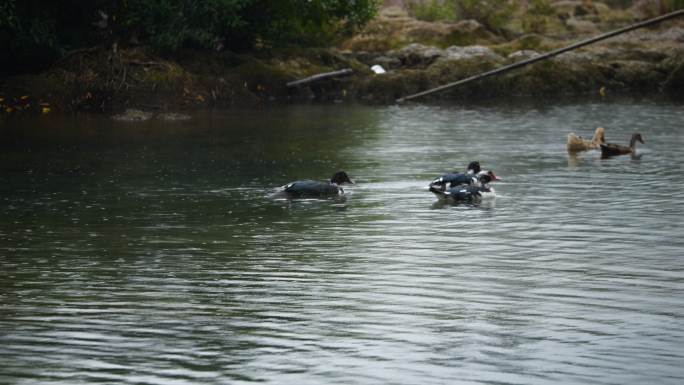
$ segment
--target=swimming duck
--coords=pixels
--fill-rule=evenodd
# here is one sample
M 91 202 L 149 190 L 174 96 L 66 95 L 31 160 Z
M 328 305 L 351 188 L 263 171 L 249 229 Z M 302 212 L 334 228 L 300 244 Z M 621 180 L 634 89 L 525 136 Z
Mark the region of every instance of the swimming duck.
M 587 151 L 593 149 L 598 149 L 601 143 L 605 143 L 605 135 L 603 127 L 598 127 L 595 131 L 594 135 L 591 141 L 582 138 L 574 133 L 568 134 L 567 139 L 567 143 L 566 147 L 568 152 L 573 152 Z
M 644 142 L 640 133 L 635 132 L 631 138 L 629 147 L 610 143 L 600 144 L 603 159 L 612 156 L 630 154 L 635 154 L 636 150 L 636 142 L 638 141 L 643 144 Z
M 287 184 L 275 195 L 290 198 L 322 198 L 338 196 L 344 193 L 343 189 L 339 186 L 345 183 L 355 184 L 344 171 L 339 171 L 334 174 L 329 181 L 321 181 L 305 180 L 295 181 Z
M 481 167 L 478 161 L 473 161 L 469 163 L 465 173 L 456 172 L 444 174 L 432 181 L 429 185 L 430 187 L 439 186 L 442 190 L 446 189 L 447 184 L 451 187 L 464 184 L 469 184 L 477 183 L 477 176 L 481 171 Z
M 483 174 L 480 178 L 481 185 L 461 185 L 444 190 L 430 185 L 430 191 L 434 193 L 438 198 L 454 202 L 465 201 L 472 201 L 481 198 L 485 196 L 490 197 L 495 197 L 495 192 L 493 188 L 489 186 L 489 182 L 493 181 L 488 174 Z

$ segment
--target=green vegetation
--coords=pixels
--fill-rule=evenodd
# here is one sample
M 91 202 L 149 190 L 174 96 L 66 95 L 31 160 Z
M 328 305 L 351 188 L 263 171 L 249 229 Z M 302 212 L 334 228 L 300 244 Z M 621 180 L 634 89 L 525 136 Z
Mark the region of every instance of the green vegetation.
M 492 31 L 500 30 L 512 18 L 513 12 L 518 6 L 517 1 L 501 0 L 414 0 L 409 3 L 409 10 L 412 16 L 420 20 L 431 21 L 451 21 L 471 19 L 476 20 Z
M 105 46 L 147 44 L 160 53 L 174 53 L 183 48 L 247 50 L 280 45 L 321 45 L 329 42 L 335 37 L 349 33 L 373 18 L 378 8 L 378 0 L 282 0 L 276 1 L 256 0 L 66 0 L 57 2 L 48 0 L 0 0 L 0 44 L 8 50 L 0 61 L 0 67 L 9 72 L 30 71 L 49 64 L 70 50 L 98 45 Z
M 456 13 L 455 0 L 427 0 L 425 1 L 412 1 L 407 3 L 408 10 L 412 16 L 419 20 L 432 22 L 437 21 L 451 21 L 456 20 L 457 16 Z
M 541 34 L 546 32 L 547 24 L 550 16 L 554 15 L 554 10 L 549 0 L 531 0 L 526 13 L 521 17 L 522 28 L 525 33 L 534 33 Z
M 624 13 L 628 7 L 633 10 L 639 18 L 647 18 L 684 8 L 684 0 L 608 0 L 594 2 L 590 0 L 576 1 L 524 0 L 407 0 L 407 9 L 410 15 L 419 20 L 431 22 L 439 21 L 452 22 L 471 19 L 477 21 L 492 32 L 502 34 L 509 30 L 515 33 L 536 33 L 541 34 L 557 32 L 572 28 L 564 25 L 566 19 L 575 17 L 592 22 L 617 22 L 618 24 L 631 21 L 634 15 Z

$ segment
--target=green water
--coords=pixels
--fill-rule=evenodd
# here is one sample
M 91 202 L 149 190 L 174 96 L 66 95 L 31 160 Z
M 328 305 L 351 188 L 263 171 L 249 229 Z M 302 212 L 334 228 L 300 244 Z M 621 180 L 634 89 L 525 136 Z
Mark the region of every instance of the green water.
M 270 107 L 262 109 L 198 113 L 189 122 L 118 123 L 99 116 L 55 116 L 4 120 L 0 127 L 0 384 L 192 384 L 285 383 L 396 384 L 511 383 L 680 384 L 684 379 L 684 310 L 683 209 L 684 111 L 679 104 L 627 101 L 612 103 L 569 103 L 525 105 L 368 107 L 343 105 Z M 474 159 L 504 179 L 494 185 L 498 196 L 476 204 L 443 205 L 426 189 L 427 183 L 444 172 L 462 169 Z M 589 137 L 598 125 L 605 127 L 607 140 L 625 144 L 634 130 L 640 131 L 646 143 L 638 147 L 640 158 L 601 159 L 597 151 L 569 157 L 564 148 L 565 135 L 572 131 Z M 335 170 L 346 170 L 358 184 L 345 189 L 345 199 L 289 201 L 269 198 L 278 187 L 297 179 L 327 179 Z

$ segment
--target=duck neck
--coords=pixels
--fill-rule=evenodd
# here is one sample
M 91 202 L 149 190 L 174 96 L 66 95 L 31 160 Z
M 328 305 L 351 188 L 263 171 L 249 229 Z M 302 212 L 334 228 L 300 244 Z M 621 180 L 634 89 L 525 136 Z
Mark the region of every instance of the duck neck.
M 630 141 L 630 148 L 633 150 L 635 148 L 637 140 L 637 136 L 635 135 L 633 135 Z

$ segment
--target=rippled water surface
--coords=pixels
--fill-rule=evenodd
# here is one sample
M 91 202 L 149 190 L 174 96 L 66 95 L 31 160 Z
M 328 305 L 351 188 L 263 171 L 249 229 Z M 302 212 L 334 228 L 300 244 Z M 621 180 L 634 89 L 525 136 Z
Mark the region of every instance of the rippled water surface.
M 233 384 L 260 382 L 279 384 L 613 384 L 684 384 L 684 109 L 675 103 L 626 101 L 615 103 L 561 103 L 552 105 L 356 107 L 347 105 L 283 107 L 197 114 L 191 122 L 123 124 L 92 116 L 9 120 L 0 123 L 0 384 Z M 505 179 L 495 185 L 498 197 L 477 204 L 442 205 L 426 189 L 427 182 L 444 172 L 462 169 L 473 159 Z M 324 179 L 343 168 L 357 181 L 342 200 L 281 201 L 268 198 L 277 186 L 302 178 Z M 642 132 L 646 144 L 639 146 L 640 158 L 623 157 L 602 160 L 596 151 L 569 158 L 563 144 L 570 130 L 589 137 L 597 125 L 605 126 L 607 140 L 625 144 L 634 130 Z

